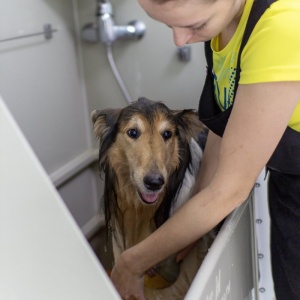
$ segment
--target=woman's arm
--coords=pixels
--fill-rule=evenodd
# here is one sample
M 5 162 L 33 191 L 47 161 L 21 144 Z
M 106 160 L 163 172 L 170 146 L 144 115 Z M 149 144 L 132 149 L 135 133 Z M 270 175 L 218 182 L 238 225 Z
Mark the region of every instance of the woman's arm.
M 219 154 L 221 142 L 221 138 L 217 135 L 211 131 L 209 130 L 206 144 L 203 155 L 203 158 L 201 162 L 201 167 L 195 183 L 195 186 L 193 194 L 194 195 L 196 194 L 209 184 L 209 183 L 213 177 L 214 174 L 218 163 Z
M 206 144 L 201 163 L 201 167 L 195 182 L 194 189 L 191 195 L 192 197 L 199 192 L 205 187 L 207 186 L 213 177 L 217 166 L 220 147 L 221 141 L 220 137 L 209 130 L 207 138 Z M 176 256 L 176 261 L 178 262 L 182 261 L 195 245 L 196 241 L 190 245 L 181 250 Z
M 208 185 L 193 197 L 183 206 L 164 224 L 146 239 L 137 245 L 125 251 L 117 262 L 112 272 L 112 280 L 123 297 L 128 297 L 132 295 L 137 299 L 144 299 L 143 292 L 143 275 L 145 271 L 172 254 L 177 252 L 201 237 L 210 230 L 247 198 L 257 177 L 271 156 L 284 132 L 295 108 L 300 98 L 300 82 L 278 82 L 276 83 L 264 83 L 239 86 L 234 106 L 220 146 L 219 159 L 212 179 L 207 181 Z

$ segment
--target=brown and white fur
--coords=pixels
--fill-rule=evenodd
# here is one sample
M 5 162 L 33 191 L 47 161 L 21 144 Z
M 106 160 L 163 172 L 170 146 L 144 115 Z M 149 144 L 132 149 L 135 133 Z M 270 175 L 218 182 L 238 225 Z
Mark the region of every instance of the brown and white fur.
M 104 204 L 107 226 L 112 229 L 113 251 L 115 260 L 125 249 L 130 248 L 144 239 L 165 222 L 167 218 L 189 199 L 202 157 L 202 150 L 198 143 L 204 131 L 204 127 L 198 119 L 197 113 L 193 110 L 173 111 L 162 103 L 142 98 L 122 109 L 108 109 L 101 111 L 93 111 L 94 135 L 100 139 L 99 159 L 100 169 L 105 172 Z M 179 266 L 173 257 L 161 263 L 157 271 L 174 282 L 171 286 L 160 290 L 145 289 L 147 299 L 183 299 L 198 269 L 212 242 L 212 236 L 209 234 L 201 239 Z

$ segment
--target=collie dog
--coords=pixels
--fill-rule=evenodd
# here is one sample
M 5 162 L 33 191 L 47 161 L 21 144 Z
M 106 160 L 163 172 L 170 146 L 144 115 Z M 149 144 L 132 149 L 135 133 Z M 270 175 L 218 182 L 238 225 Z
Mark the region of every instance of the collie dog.
M 147 237 L 161 225 L 182 205 L 189 199 L 201 161 L 202 155 L 201 139 L 205 138 L 205 128 L 198 119 L 197 111 L 191 110 L 171 110 L 163 103 L 149 100 L 145 98 L 139 98 L 137 101 L 122 109 L 108 109 L 100 111 L 93 111 L 92 116 L 94 127 L 94 135 L 100 139 L 99 160 L 100 169 L 105 175 L 105 182 L 103 199 L 107 226 L 112 232 L 113 255 L 115 259 L 125 250 L 135 245 Z M 180 263 L 176 261 L 175 256 L 164 261 L 148 273 L 153 275 L 153 270 L 166 280 L 168 284 L 162 288 L 145 288 L 146 299 L 183 299 L 197 271 L 213 240 L 213 236 L 209 234 L 199 240 L 196 245 Z

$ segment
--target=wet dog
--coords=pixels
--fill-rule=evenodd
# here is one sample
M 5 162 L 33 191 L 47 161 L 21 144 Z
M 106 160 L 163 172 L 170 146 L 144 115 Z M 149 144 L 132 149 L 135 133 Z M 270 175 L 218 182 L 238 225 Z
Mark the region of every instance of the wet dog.
M 204 136 L 205 129 L 194 110 L 171 110 L 163 103 L 149 100 L 145 98 L 139 98 L 137 101 L 122 109 L 109 109 L 92 112 L 92 118 L 94 125 L 94 135 L 100 139 L 99 158 L 100 169 L 105 173 L 105 183 L 103 199 L 107 226 L 112 232 L 113 252 L 115 259 L 125 250 L 142 241 L 160 226 L 182 205 L 189 199 L 201 161 L 202 153 L 201 140 Z M 174 257 L 168 259 L 155 268 L 158 273 L 169 282 L 170 286 L 162 289 L 145 289 L 147 299 L 183 299 L 212 242 L 213 237 L 209 234 L 199 240 L 197 244 L 179 265 Z

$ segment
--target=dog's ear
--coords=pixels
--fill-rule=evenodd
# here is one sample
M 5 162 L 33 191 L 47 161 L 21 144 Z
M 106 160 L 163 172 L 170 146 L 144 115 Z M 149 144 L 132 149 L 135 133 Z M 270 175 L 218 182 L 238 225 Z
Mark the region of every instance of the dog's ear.
M 92 120 L 93 124 L 93 132 L 96 138 L 97 137 L 98 137 L 102 139 L 104 134 L 109 131 L 109 129 L 113 127 L 117 122 L 119 116 L 122 109 L 106 109 L 104 110 L 94 110 L 91 115 Z
M 189 109 L 186 110 L 174 111 L 173 110 L 173 115 L 174 113 L 175 117 L 179 131 L 180 136 L 183 141 L 185 141 L 189 142 L 191 138 L 198 140 L 200 134 L 205 131 L 205 127 L 204 125 L 199 119 L 197 111 Z

